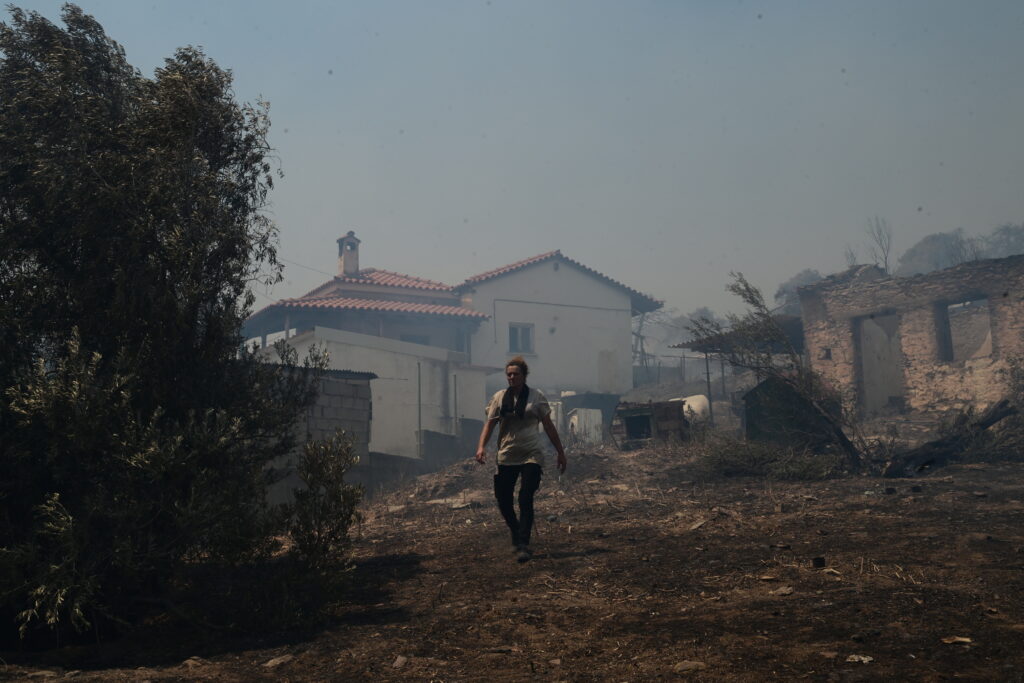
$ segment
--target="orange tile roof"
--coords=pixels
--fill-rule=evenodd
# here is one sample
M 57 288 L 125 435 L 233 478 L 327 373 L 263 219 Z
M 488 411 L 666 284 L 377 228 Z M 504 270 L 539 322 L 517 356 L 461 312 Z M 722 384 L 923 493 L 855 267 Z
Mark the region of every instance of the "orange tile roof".
M 453 287 L 445 283 L 376 268 L 361 269 L 357 276 L 336 276 L 306 293 L 303 297 L 323 296 L 322 291 L 335 284 L 358 284 L 373 285 L 429 291 L 436 291 L 451 292 Z
M 478 319 L 485 319 L 489 317 L 487 314 L 459 306 L 355 298 L 349 297 L 328 297 L 284 299 L 268 307 L 277 306 L 291 308 L 306 308 L 340 310 L 390 312 L 445 316 Z
M 463 284 L 463 286 L 491 279 L 507 273 L 512 272 L 533 264 L 542 262 L 557 256 L 562 256 L 560 250 L 555 250 L 494 269 L 468 278 Z
M 454 289 L 470 287 L 474 284 L 492 279 L 524 268 L 528 266 L 555 259 L 571 264 L 600 279 L 612 285 L 623 289 L 630 294 L 635 309 L 646 311 L 652 311 L 661 307 L 663 302 L 627 286 L 613 279 L 606 275 L 562 254 L 560 250 L 555 250 L 500 267 L 471 277 Z

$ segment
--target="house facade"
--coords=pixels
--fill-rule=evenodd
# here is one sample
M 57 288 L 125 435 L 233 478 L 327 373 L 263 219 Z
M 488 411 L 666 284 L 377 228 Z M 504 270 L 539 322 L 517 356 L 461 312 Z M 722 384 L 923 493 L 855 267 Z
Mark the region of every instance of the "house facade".
M 372 407 L 368 451 L 415 458 L 422 457 L 424 430 L 457 435 L 463 418 L 477 420 L 486 375 L 494 369 L 477 367 L 470 362 L 469 339 L 487 315 L 462 306 L 451 285 L 384 270 L 359 268 L 359 240 L 352 231 L 338 240 L 338 275 L 299 298 L 280 300 L 256 313 L 247 321 L 242 334 L 266 348 L 269 340 L 282 335 L 302 356 L 314 346 L 327 352 L 332 370 L 353 368 L 376 375 L 372 383 Z
M 474 331 L 470 342 L 474 361 L 481 365 L 502 367 L 509 357 L 521 355 L 526 359 L 539 386 L 551 392 L 571 391 L 579 393 L 622 394 L 632 389 L 632 316 L 661 308 L 661 302 L 626 286 L 556 251 L 552 251 L 471 277 L 457 287 L 463 305 L 489 316 Z M 490 393 L 504 386 L 504 378 L 498 373 L 488 378 L 487 388 Z
M 315 346 L 328 352 L 332 370 L 352 369 L 373 373 L 369 451 L 423 459 L 425 442 L 436 443 L 438 434 L 462 439 L 463 424 L 478 425 L 487 396 L 504 385 L 503 365 L 510 356 L 524 355 L 541 388 L 556 398 L 561 391 L 587 392 L 616 397 L 632 388 L 631 316 L 659 308 L 662 303 L 554 251 L 472 277 L 457 286 L 374 268 L 359 267 L 359 240 L 352 231 L 338 240 L 338 275 L 298 298 L 280 300 L 251 315 L 244 328 L 246 338 L 269 350 L 269 342 L 282 336 L 302 355 Z

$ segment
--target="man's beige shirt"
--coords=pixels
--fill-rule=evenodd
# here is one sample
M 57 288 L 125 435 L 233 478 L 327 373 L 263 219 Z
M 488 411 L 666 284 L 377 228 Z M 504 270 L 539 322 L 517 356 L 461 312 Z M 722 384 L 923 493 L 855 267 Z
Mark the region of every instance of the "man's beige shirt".
M 542 418 L 550 415 L 551 409 L 544 393 L 530 387 L 525 411 L 523 419 L 514 415 L 507 415 L 499 421 L 497 462 L 501 465 L 515 465 L 533 463 L 544 466 L 544 450 L 539 427 Z M 487 420 L 499 417 L 505 390 L 501 390 L 493 395 L 486 408 Z

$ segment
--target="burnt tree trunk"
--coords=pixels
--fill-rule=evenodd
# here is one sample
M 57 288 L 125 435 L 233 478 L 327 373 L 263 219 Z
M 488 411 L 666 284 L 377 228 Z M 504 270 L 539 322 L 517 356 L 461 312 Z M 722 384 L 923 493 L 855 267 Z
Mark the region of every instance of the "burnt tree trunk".
M 975 420 L 956 432 L 897 455 L 888 463 L 883 473 L 883 477 L 913 477 L 928 469 L 943 466 L 959 455 L 984 431 L 1007 417 L 1017 414 L 1017 408 L 1005 399 L 991 406 Z

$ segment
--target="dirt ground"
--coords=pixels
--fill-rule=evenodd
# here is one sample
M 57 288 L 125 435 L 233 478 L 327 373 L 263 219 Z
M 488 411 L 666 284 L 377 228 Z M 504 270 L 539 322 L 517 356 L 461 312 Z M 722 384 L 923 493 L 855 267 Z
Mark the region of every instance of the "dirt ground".
M 8 679 L 66 677 L 87 680 L 645 681 L 684 678 L 697 681 L 821 680 L 826 681 L 1021 681 L 1024 670 L 1024 463 L 954 465 L 913 481 L 852 477 L 812 483 L 737 479 L 698 481 L 673 452 L 654 449 L 623 453 L 610 450 L 572 454 L 566 477 L 545 479 L 539 497 L 534 559 L 517 565 L 489 491 L 490 468 L 467 462 L 422 478 L 367 506 L 357 542 L 351 592 L 332 625 L 317 632 L 235 640 L 199 630 L 168 640 L 136 636 L 105 645 L 30 655 L 4 653 L 0 676 Z

